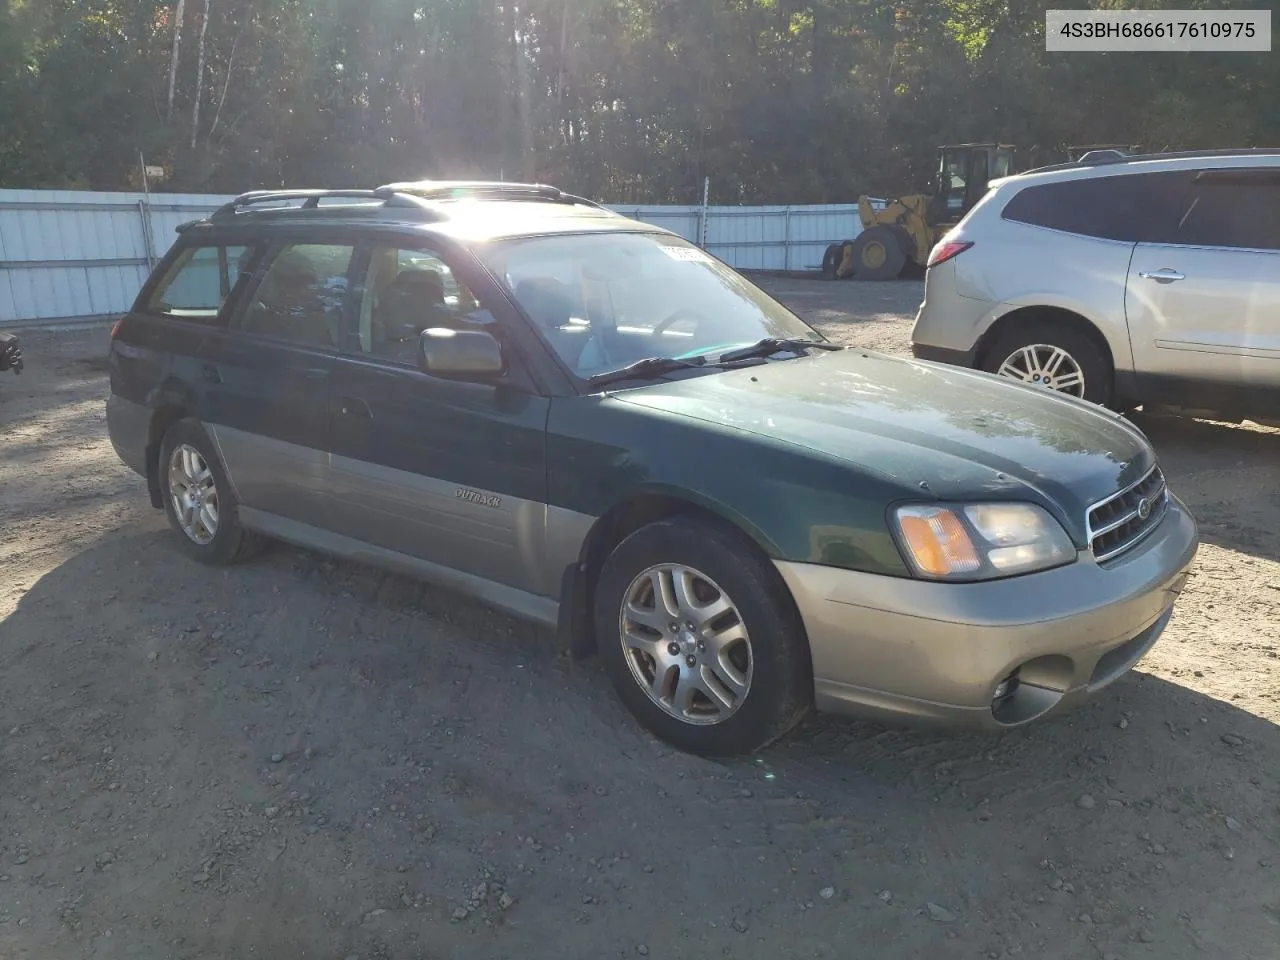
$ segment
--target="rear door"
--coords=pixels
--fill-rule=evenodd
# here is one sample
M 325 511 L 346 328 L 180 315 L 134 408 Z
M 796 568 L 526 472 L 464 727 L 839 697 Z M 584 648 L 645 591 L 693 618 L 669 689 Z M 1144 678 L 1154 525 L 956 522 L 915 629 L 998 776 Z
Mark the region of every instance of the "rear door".
M 558 584 L 559 571 L 547 571 L 543 563 L 546 522 L 546 425 L 550 400 L 537 390 L 509 328 L 482 307 L 503 313 L 500 294 L 474 267 L 417 240 L 388 238 L 363 250 L 358 285 L 360 300 L 346 342 L 347 354 L 334 375 L 332 503 L 327 525 L 335 532 L 426 562 L 530 593 L 548 595 Z M 460 326 L 483 322 L 503 341 L 511 370 L 500 382 L 442 379 L 420 372 L 416 360 L 418 333 L 427 327 Z
M 145 474 L 150 412 L 165 406 L 177 406 L 208 423 L 204 352 L 211 338 L 217 339 L 241 299 L 252 265 L 262 254 L 266 246 L 232 235 L 202 231 L 179 240 L 141 290 L 131 311 L 122 319 L 110 346 L 110 384 L 115 401 L 134 411 L 126 424 L 129 435 L 118 438 L 130 449 L 122 453 L 133 468 Z
M 252 278 L 243 305 L 227 329 L 211 335 L 202 355 L 206 397 L 206 415 L 235 489 L 244 507 L 323 527 L 329 489 L 329 416 L 330 384 L 337 359 L 355 243 L 337 238 L 311 236 L 276 244 Z
M 1203 406 L 1221 411 L 1266 414 L 1280 410 L 1280 169 L 1276 168 L 1203 170 L 1192 176 L 1176 209 L 1177 216 L 1163 235 L 1135 246 L 1126 285 L 1126 308 L 1137 371 L 1144 396 L 1187 407 Z

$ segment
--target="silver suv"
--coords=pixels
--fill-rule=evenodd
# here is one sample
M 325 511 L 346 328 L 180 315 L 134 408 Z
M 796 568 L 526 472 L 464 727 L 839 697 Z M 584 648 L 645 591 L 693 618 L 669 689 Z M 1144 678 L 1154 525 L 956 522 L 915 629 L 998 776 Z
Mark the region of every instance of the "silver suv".
M 990 191 L 936 247 L 930 257 L 925 294 L 911 335 L 915 357 L 970 367 L 1041 385 L 1120 410 L 1136 407 L 1227 420 L 1280 421 L 1280 149 L 1127 156 L 1114 153 L 993 181 Z

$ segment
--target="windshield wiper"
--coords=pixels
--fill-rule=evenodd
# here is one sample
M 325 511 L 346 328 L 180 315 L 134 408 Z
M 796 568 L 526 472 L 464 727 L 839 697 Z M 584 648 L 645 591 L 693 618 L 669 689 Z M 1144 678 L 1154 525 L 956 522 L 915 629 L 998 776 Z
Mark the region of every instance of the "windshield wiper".
M 619 369 L 590 376 L 586 381 L 593 386 L 601 386 L 617 382 L 635 379 L 653 379 L 681 369 L 702 367 L 708 365 L 705 357 L 686 359 L 654 356 L 639 360 Z
M 728 363 L 751 358 L 764 357 L 783 352 L 798 352 L 805 349 L 816 349 L 828 351 L 842 350 L 845 346 L 827 341 L 819 341 L 796 339 L 764 338 L 756 343 L 721 354 L 717 363 Z
M 765 338 L 753 344 L 723 353 L 713 362 L 705 354 L 684 359 L 659 356 L 644 358 L 619 369 L 598 374 L 588 378 L 587 382 L 593 386 L 601 386 L 617 382 L 635 379 L 654 379 L 677 370 L 693 368 L 733 366 L 743 361 L 768 357 L 772 354 L 813 348 L 828 351 L 846 349 L 843 345 L 822 341 L 791 339 Z

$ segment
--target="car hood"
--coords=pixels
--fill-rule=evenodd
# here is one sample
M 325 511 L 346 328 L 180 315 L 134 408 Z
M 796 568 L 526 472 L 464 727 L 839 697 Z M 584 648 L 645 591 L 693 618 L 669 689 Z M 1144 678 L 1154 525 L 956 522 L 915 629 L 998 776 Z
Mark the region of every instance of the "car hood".
M 905 496 L 952 500 L 988 497 L 999 499 L 1028 498 L 1051 509 L 1083 545 L 1084 518 L 1089 505 L 1140 479 L 1155 463 L 1154 453 L 1143 434 L 1122 418 L 1085 402 L 983 373 L 927 362 L 848 349 L 840 351 L 653 384 L 613 394 L 616 399 L 802 447 L 901 485 Z

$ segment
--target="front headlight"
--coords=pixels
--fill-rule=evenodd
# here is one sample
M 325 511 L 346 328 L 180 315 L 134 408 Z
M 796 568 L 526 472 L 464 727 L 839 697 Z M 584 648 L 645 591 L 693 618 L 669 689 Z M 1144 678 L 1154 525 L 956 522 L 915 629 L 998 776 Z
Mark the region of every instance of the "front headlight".
M 1076 550 L 1062 526 L 1039 506 L 1023 503 L 986 503 L 982 504 L 914 505 L 898 507 L 893 516 L 905 558 L 918 576 L 936 580 L 963 581 L 987 580 L 1027 573 L 1063 565 L 1076 559 Z

